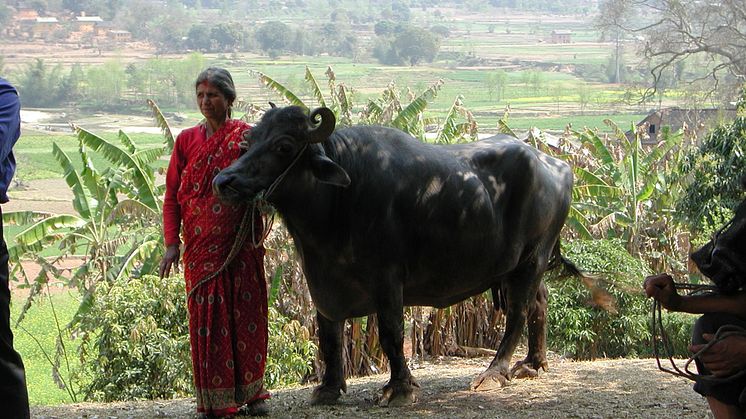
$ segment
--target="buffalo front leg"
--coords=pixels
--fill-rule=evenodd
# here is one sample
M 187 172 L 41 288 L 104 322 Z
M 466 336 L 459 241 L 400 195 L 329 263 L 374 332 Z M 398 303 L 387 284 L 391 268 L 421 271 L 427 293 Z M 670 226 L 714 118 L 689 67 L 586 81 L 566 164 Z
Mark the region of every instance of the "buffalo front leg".
M 343 369 L 342 358 L 342 342 L 344 321 L 332 321 L 317 312 L 317 317 L 319 341 L 319 348 L 325 367 L 322 379 L 321 384 L 314 389 L 311 399 L 311 404 L 315 405 L 332 404 L 336 403 L 340 396 L 342 391 L 346 392 L 347 390 Z
M 379 324 L 379 339 L 383 350 L 389 359 L 391 373 L 390 380 L 384 387 L 378 402 L 380 406 L 402 406 L 412 404 L 416 399 L 414 392 L 414 388 L 419 386 L 412 376 L 405 359 L 403 348 L 403 304 L 400 300 L 397 304 L 379 308 L 377 317 Z
M 505 300 L 506 322 L 506 329 L 503 337 L 498 347 L 496 355 L 489 367 L 474 380 L 471 385 L 472 390 L 484 391 L 502 387 L 507 385 L 512 376 L 509 366 L 513 354 L 516 348 L 526 321 L 529 306 L 537 294 L 540 278 L 533 264 L 504 278 L 500 292 Z
M 518 378 L 534 378 L 538 376 L 538 372 L 541 367 L 545 372 L 548 368 L 546 356 L 546 316 L 548 301 L 548 291 L 542 279 L 539 285 L 536 297 L 529 308 L 527 323 L 528 333 L 528 352 L 525 359 L 516 363 L 511 370 L 511 376 Z

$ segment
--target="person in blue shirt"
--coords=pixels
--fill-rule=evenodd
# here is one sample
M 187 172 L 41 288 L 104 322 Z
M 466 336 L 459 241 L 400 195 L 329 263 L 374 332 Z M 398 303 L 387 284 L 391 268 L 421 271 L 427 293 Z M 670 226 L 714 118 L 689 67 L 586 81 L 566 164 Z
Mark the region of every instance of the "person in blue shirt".
M 9 278 L 9 254 L 3 234 L 2 221 L 2 211 L 0 207 L 0 413 L 1 417 L 25 419 L 30 417 L 24 366 L 21 357 L 15 350 L 13 346 L 13 336 L 10 326 L 10 301 Z M 20 101 L 16 90 L 6 79 L 0 78 L 0 204 L 8 202 L 7 190 L 15 171 L 16 164 L 12 149 L 20 135 Z

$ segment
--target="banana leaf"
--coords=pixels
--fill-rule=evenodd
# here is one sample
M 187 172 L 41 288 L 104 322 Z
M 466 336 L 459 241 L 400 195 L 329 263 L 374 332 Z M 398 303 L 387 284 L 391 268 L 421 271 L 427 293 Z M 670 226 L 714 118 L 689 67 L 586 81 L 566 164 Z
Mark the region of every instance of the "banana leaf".
M 311 94 L 316 100 L 319 105 L 326 108 L 326 103 L 324 99 L 323 94 L 319 85 L 308 66 L 305 66 L 305 80 L 310 84 L 311 90 Z
M 131 174 L 134 186 L 137 188 L 137 198 L 146 205 L 160 212 L 160 203 L 159 198 L 155 194 L 152 171 L 147 168 L 142 167 L 138 161 L 127 151 L 84 129 L 76 126 L 76 130 L 80 141 L 99 153 L 113 164 L 125 167 L 132 170 Z
M 157 104 L 152 100 L 148 98 L 147 103 L 150 108 L 152 112 L 157 125 L 161 130 L 163 134 L 166 141 L 166 148 L 165 153 L 170 154 L 173 149 L 175 141 L 172 131 L 166 119 L 160 110 Z
M 89 191 L 86 187 L 86 183 L 82 176 L 85 176 L 85 173 L 79 174 L 76 170 L 67 154 L 54 142 L 52 149 L 52 153 L 64 171 L 63 177 L 73 193 L 74 197 L 72 202 L 73 207 L 80 216 L 87 219 L 95 209 L 97 205 L 97 201 L 91 196 Z
M 300 106 L 302 108 L 307 111 L 309 109 L 301 99 L 296 96 L 293 92 L 283 85 L 265 74 L 257 71 L 252 70 L 251 73 L 257 76 L 262 84 L 266 87 L 275 92 L 284 98 L 292 105 Z

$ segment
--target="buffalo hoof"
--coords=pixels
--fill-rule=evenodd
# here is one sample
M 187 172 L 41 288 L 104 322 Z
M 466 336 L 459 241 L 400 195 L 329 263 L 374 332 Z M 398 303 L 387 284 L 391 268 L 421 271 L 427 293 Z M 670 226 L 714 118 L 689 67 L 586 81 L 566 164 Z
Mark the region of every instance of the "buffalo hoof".
M 336 403 L 341 395 L 342 389 L 338 388 L 329 387 L 322 385 L 315 387 L 310 400 L 311 405 L 331 405 Z
M 540 368 L 546 371 L 548 367 L 547 361 L 530 362 L 527 360 L 516 362 L 516 363 L 511 370 L 511 377 L 518 378 L 534 378 L 538 377 L 539 371 Z
M 411 405 L 416 401 L 415 388 L 419 388 L 419 384 L 411 377 L 407 380 L 394 382 L 390 382 L 383 387 L 382 394 L 378 400 L 378 405 L 384 407 L 398 407 Z
M 498 371 L 492 369 L 488 369 L 480 374 L 476 379 L 472 381 L 470 388 L 474 391 L 488 391 L 498 389 L 507 386 L 509 379 L 503 374 Z

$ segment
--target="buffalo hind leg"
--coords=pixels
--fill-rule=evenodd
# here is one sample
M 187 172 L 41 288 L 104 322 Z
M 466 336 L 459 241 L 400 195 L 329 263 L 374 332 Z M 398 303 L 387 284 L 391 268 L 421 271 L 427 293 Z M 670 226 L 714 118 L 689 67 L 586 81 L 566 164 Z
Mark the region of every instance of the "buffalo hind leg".
M 317 312 L 317 316 L 319 340 L 319 347 L 325 367 L 325 369 L 322 379 L 321 384 L 314 389 L 311 399 L 311 404 L 315 405 L 332 404 L 336 403 L 340 396 L 343 390 L 346 394 L 347 389 L 343 371 L 342 356 L 342 342 L 344 321 L 332 321 Z
M 518 269 L 502 279 L 501 298 L 505 298 L 506 320 L 506 329 L 495 356 L 489 367 L 474 380 L 471 385 L 472 390 L 484 391 L 502 387 L 506 385 L 512 376 L 509 365 L 513 354 L 516 348 L 526 322 L 528 311 L 528 307 L 532 305 L 538 291 L 542 271 L 538 266 L 544 267 L 545 263 L 538 263 L 534 261 L 524 265 L 522 269 Z
M 548 291 L 543 280 L 539 283 L 539 289 L 536 294 L 536 298 L 529 307 L 527 323 L 528 333 L 528 352 L 526 358 L 522 361 L 518 361 L 511 370 L 511 375 L 516 378 L 534 378 L 538 376 L 538 372 L 541 367 L 545 372 L 548 368 L 546 356 L 546 318 L 548 299 Z
M 389 382 L 383 387 L 382 394 L 378 401 L 379 406 L 401 406 L 413 404 L 416 399 L 414 392 L 415 387 L 419 388 L 419 384 L 413 378 L 406 362 L 403 349 L 403 306 L 401 301 L 388 307 L 380 307 L 377 315 L 379 331 L 379 338 L 382 348 L 390 363 L 391 374 Z

